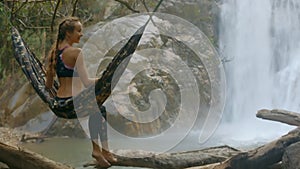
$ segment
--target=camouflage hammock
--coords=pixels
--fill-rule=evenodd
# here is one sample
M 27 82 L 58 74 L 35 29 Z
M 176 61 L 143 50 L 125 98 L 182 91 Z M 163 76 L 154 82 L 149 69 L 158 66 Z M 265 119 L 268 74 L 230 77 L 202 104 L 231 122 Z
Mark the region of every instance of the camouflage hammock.
M 50 89 L 46 90 L 45 85 L 45 70 L 41 62 L 37 58 L 33 52 L 31 52 L 29 48 L 24 41 L 16 28 L 12 27 L 12 38 L 14 50 L 14 54 L 15 58 L 21 67 L 24 73 L 36 92 L 44 102 L 48 104 L 49 107 L 58 117 L 72 119 L 79 117 L 77 115 L 81 117 L 87 116 L 91 111 L 95 113 L 94 99 L 97 104 L 96 108 L 100 107 L 106 100 L 110 95 L 113 88 L 128 64 L 132 55 L 135 51 L 146 27 L 151 18 L 151 15 L 146 23 L 135 32 L 130 38 L 124 46 L 120 49 L 95 85 L 89 87 L 76 96 L 71 99 L 65 105 L 61 106 L 54 98 L 56 96 L 56 92 L 58 88 L 58 82 L 54 80 L 54 86 Z M 70 109 L 73 111 L 71 116 L 67 116 L 61 115 L 66 109 Z M 162 0 L 158 4 L 154 10 L 155 13 Z M 76 112 L 73 103 L 77 103 L 76 106 Z M 114 77 L 114 84 L 111 83 Z M 96 94 L 96 98 L 94 97 Z

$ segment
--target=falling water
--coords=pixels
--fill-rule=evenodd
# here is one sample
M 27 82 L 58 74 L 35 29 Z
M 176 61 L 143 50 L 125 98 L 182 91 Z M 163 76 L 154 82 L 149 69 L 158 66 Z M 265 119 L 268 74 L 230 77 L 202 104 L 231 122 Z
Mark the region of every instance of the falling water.
M 224 64 L 227 78 L 227 101 L 225 109 L 225 123 L 236 124 L 240 126 L 240 130 L 250 129 L 245 133 L 249 134 L 249 130 L 254 129 L 253 134 L 261 133 L 268 134 L 267 130 L 280 133 L 281 129 L 287 127 L 283 124 L 261 120 L 254 117 L 257 111 L 264 108 L 271 109 L 277 108 L 300 112 L 300 19 L 300 1 L 296 0 L 224 0 L 221 5 L 220 38 L 219 44 L 223 55 L 228 61 Z

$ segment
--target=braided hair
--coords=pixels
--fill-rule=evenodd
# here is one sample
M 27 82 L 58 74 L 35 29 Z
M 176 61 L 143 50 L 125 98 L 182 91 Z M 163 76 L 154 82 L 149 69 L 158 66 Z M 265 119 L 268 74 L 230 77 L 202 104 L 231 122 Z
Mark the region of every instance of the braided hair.
M 53 84 L 53 79 L 56 74 L 55 72 L 57 59 L 57 56 L 59 44 L 60 43 L 66 38 L 66 33 L 69 32 L 73 32 L 75 28 L 75 24 L 80 21 L 79 18 L 75 17 L 69 17 L 67 18 L 66 18 L 59 24 L 57 37 L 56 42 L 53 46 L 49 53 L 48 58 L 48 63 L 46 71 L 46 78 L 47 78 L 46 82 L 46 86 L 47 88 L 51 88 Z

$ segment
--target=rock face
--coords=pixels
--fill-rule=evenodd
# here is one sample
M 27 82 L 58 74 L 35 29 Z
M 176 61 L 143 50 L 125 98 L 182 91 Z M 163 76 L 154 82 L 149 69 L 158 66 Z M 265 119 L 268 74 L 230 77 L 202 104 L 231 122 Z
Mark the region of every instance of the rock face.
M 23 86 L 16 85 L 12 85 L 12 89 L 8 88 L 7 92 L 2 93 L 0 98 L 3 102 L 2 103 L 0 112 L 1 120 L 2 125 L 7 127 L 20 129 L 22 131 L 27 131 L 35 133 L 41 132 L 47 128 L 54 116 L 54 114 L 49 110 L 48 105 L 44 103 L 34 91 L 29 82 L 25 82 Z M 48 131 L 46 134 L 50 136 L 65 136 L 81 138 L 87 137 L 86 136 L 77 120 L 58 119 L 52 127 Z M 11 138 L 7 136 L 3 136 L 2 138 L 6 138 L 10 140 Z M 21 138 L 20 135 L 25 132 L 20 132 L 17 137 Z M 6 131 L 2 133 L 7 133 Z
M 23 104 L 19 106 L 16 110 L 12 112 L 10 118 L 12 119 L 10 125 L 12 127 L 16 127 L 24 125 L 29 120 L 48 110 L 47 105 L 36 95 L 32 95 L 25 100 Z
M 48 130 L 47 135 L 50 136 L 55 136 L 53 137 L 62 136 L 66 136 L 74 138 L 86 138 L 87 136 L 83 129 L 82 128 L 78 120 L 61 119 L 57 119 L 56 123 Z
M 299 169 L 300 167 L 300 153 L 299 155 L 300 149 L 300 142 L 298 142 L 293 144 L 286 149 L 282 159 L 282 164 L 283 168 L 288 169 Z
M 202 1 L 196 0 L 172 0 L 164 2 L 166 3 L 165 8 L 160 9 L 160 12 L 164 12 L 170 14 L 175 15 L 184 19 L 190 22 L 196 26 L 202 31 L 203 31 L 206 36 L 214 43 L 216 42 L 217 38 L 218 30 L 217 32 L 218 28 L 217 22 L 218 24 L 219 8 L 218 4 L 219 3 L 214 0 L 200 0 Z
M 24 132 L 17 129 L 13 129 L 4 127 L 0 127 L 0 142 L 7 144 L 13 145 L 17 145 L 21 143 L 20 142 L 23 134 L 24 135 L 31 137 L 34 137 L 38 135 L 36 135 L 28 132 Z
M 126 103 L 130 102 L 134 103 L 135 108 L 141 110 L 147 109 L 150 105 L 148 97 L 151 91 L 155 89 L 160 89 L 166 93 L 168 98 L 167 110 L 161 118 L 154 123 L 148 126 L 135 126 L 138 125 L 124 122 L 125 126 L 120 125 L 120 129 L 126 129 L 126 132 L 133 132 L 132 136 L 136 134 L 135 130 L 146 132 L 137 134 L 141 135 L 154 134 L 159 133 L 161 128 L 169 128 L 169 121 L 173 115 L 175 118 L 180 100 L 180 96 L 177 92 L 179 87 L 175 83 L 176 79 L 174 80 L 165 73 L 155 69 L 151 70 L 150 69 L 138 74 L 142 78 L 136 78 L 131 82 L 130 101 L 125 99 Z M 0 126 L 3 125 L 13 127 L 18 127 L 22 126 L 28 129 L 32 123 L 43 123 L 43 116 L 52 117 L 47 105 L 42 102 L 35 93 L 28 82 L 21 85 L 16 85 L 13 89 L 6 92 L 2 88 L 3 93 L 0 93 Z M 218 13 L 218 7 L 215 1 L 207 0 L 200 1 L 196 0 L 171 0 L 166 2 L 159 8 L 159 12 L 175 15 L 189 21 L 203 31 L 213 44 L 217 33 L 216 25 Z M 201 104 L 204 106 L 209 107 L 211 96 L 209 84 L 213 78 L 209 79 L 204 65 L 195 55 L 192 50 L 187 49 L 175 40 L 169 37 L 157 36 L 152 38 L 150 42 L 142 44 L 140 49 L 154 48 L 172 51 L 183 60 L 188 60 L 187 64 L 195 77 L 198 77 L 197 82 L 202 101 Z M 84 137 L 84 132 L 71 132 L 75 128 L 76 131 L 81 131 L 81 127 L 77 121 L 58 120 L 49 133 L 51 135 L 65 135 L 79 137 Z M 129 13 L 133 12 L 127 9 L 117 2 L 104 4 L 109 6 L 103 15 L 103 18 L 114 18 L 119 17 L 113 9 L 125 8 Z M 87 28 L 86 30 L 91 31 L 84 34 L 89 36 L 95 31 L 99 29 L 103 25 L 99 24 L 94 30 Z M 121 125 L 120 118 L 125 118 L 115 115 L 110 116 L 114 117 L 117 124 Z M 136 8 L 141 11 L 145 9 L 141 4 Z M 117 46 L 116 51 L 110 50 L 112 56 L 120 48 Z M 83 37 L 83 41 L 87 40 L 90 37 Z M 123 41 L 116 45 L 122 46 Z M 164 123 L 159 122 L 164 120 Z M 149 85 L 142 85 L 146 83 Z

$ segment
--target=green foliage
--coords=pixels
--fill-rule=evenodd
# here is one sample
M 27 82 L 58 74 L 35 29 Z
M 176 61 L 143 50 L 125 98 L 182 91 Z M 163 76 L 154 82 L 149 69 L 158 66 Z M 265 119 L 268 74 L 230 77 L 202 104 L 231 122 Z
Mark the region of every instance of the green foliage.
M 10 43 L 9 45 L 10 40 L 10 36 L 9 33 L 10 27 L 9 14 L 7 10 L 3 4 L 1 2 L 0 5 L 0 33 L 1 31 L 0 37 L 1 41 L 0 42 L 0 79 L 3 79 L 5 76 L 6 68 L 7 70 L 10 66 L 9 65 L 9 60 L 8 56 L 12 54 L 12 51 Z
M 54 13 L 58 1 L 12 1 L 4 0 L 0 2 L 0 58 L 0 82 L 12 74 L 17 72 L 21 72 L 21 70 L 18 66 L 13 56 L 12 44 L 10 34 L 10 26 L 12 25 L 18 29 L 22 36 L 29 46 L 31 50 L 35 53 L 38 58 L 43 59 L 48 52 L 55 38 L 57 25 L 60 20 L 66 16 L 70 16 L 74 11 L 75 0 L 62 0 L 57 9 L 54 21 L 53 18 Z M 75 9 L 75 16 L 77 16 L 84 22 L 84 26 L 88 26 L 96 23 L 101 20 L 110 19 L 117 17 L 119 17 L 133 13 L 133 11 L 129 10 L 125 5 L 115 1 L 105 0 L 87 0 L 89 1 L 79 0 Z M 146 11 L 141 0 L 129 0 L 125 2 L 134 9 L 142 12 Z M 152 11 L 157 2 L 156 0 L 145 1 L 150 11 Z

